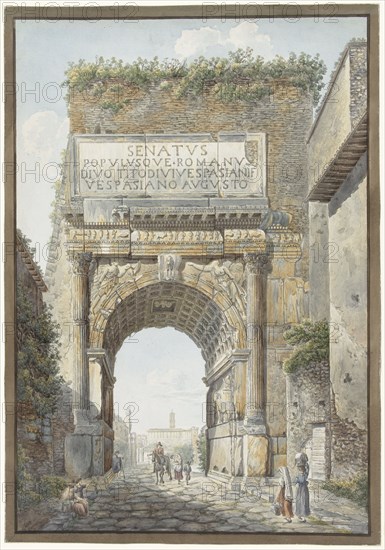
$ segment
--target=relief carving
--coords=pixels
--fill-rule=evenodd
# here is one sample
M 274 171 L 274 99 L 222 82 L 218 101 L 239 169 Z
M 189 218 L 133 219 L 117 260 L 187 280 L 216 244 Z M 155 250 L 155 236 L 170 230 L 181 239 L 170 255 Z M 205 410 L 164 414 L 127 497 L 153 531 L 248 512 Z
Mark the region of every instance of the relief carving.
M 221 235 L 219 231 L 203 231 L 198 230 L 192 231 L 191 230 L 187 231 L 163 231 L 141 230 L 135 230 L 131 236 L 131 242 L 139 244 L 155 243 L 184 243 L 209 242 L 220 242 L 222 239 Z
M 138 263 L 132 264 L 119 265 L 116 261 L 109 264 L 102 264 L 95 272 L 91 292 L 91 309 L 92 315 L 95 315 L 102 302 L 109 294 L 112 290 L 121 285 L 124 279 L 127 279 L 127 282 L 135 282 L 142 277 L 141 271 L 142 265 L 140 261 L 136 262 Z M 117 300 L 121 301 L 120 297 L 117 293 Z
M 239 263 L 231 262 L 225 262 L 222 260 L 216 260 L 205 266 L 200 266 L 194 263 L 190 262 L 187 265 L 202 273 L 199 276 L 205 273 L 210 274 L 213 287 L 213 299 L 217 293 L 224 292 L 234 304 L 239 300 L 243 306 L 246 300 L 246 290 L 243 288 L 244 272 L 243 266 Z
M 176 279 L 178 275 L 178 272 L 181 261 L 181 257 L 175 254 L 162 254 L 158 256 L 159 276 L 160 281 L 164 280 L 165 281 L 172 281 Z

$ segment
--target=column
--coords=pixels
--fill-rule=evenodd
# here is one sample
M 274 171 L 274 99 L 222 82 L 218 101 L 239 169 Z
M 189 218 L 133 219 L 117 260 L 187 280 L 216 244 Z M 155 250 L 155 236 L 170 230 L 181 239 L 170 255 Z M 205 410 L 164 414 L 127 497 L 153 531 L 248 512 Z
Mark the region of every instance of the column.
M 92 256 L 90 253 L 77 253 L 70 257 L 73 270 L 72 283 L 72 300 L 73 322 L 73 346 L 74 368 L 74 392 L 75 408 L 85 410 L 89 408 L 89 383 L 87 359 L 88 304 L 88 274 Z
M 248 363 L 247 400 L 246 416 L 247 424 L 261 427 L 259 433 L 265 433 L 265 408 L 264 367 L 264 334 L 263 329 L 265 317 L 265 277 L 268 257 L 264 254 L 245 254 L 247 283 L 247 343 L 250 353 Z
M 96 430 L 90 409 L 88 358 L 87 353 L 88 329 L 88 276 L 92 255 L 88 253 L 72 253 L 69 257 L 73 269 L 72 280 L 73 350 L 73 382 L 75 431 L 66 435 L 65 442 L 65 468 L 69 478 L 89 477 L 95 475 L 101 475 L 103 471 L 103 461 L 102 432 Z
M 266 435 L 265 412 L 265 387 L 264 364 L 264 336 L 265 308 L 265 282 L 269 257 L 265 254 L 245 254 L 247 289 L 247 346 L 250 351 L 247 369 L 247 401 L 244 427 L 246 431 L 244 442 L 244 453 L 246 460 L 245 476 L 250 477 L 267 475 L 269 467 L 269 440 Z

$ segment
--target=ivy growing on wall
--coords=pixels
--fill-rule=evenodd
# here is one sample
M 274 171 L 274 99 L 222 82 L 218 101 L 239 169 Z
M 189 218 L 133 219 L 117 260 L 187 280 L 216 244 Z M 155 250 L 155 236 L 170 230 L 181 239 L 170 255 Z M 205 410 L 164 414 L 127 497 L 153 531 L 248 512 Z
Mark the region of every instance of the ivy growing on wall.
M 325 320 L 314 322 L 306 319 L 304 322 L 291 328 L 284 333 L 284 338 L 290 345 L 294 346 L 294 350 L 290 357 L 283 363 L 283 368 L 286 373 L 293 373 L 302 367 L 314 363 L 318 363 L 324 361 L 329 361 L 329 323 Z
M 176 97 L 191 96 L 196 98 L 209 89 L 221 100 L 225 102 L 245 101 L 254 102 L 271 93 L 271 87 L 274 80 L 284 79 L 299 89 L 312 94 L 314 105 L 318 103 L 323 85 L 323 78 L 326 72 L 326 65 L 318 55 L 312 56 L 303 52 L 298 55 L 291 53 L 287 59 L 277 55 L 272 61 L 266 61 L 260 56 L 253 56 L 252 48 L 248 48 L 229 53 L 227 57 L 200 57 L 189 64 L 175 59 L 161 61 L 156 57 L 151 60 L 139 58 L 131 63 L 124 63 L 122 59 L 98 57 L 94 62 L 86 62 L 83 58 L 77 63 L 70 63 L 66 73 L 66 79 L 63 85 L 68 90 L 67 101 L 72 91 L 85 92 L 89 98 L 100 104 L 102 108 L 118 112 L 131 100 L 122 98 L 124 89 L 128 86 L 144 90 L 157 83 L 162 89 L 172 91 Z M 106 96 L 107 92 L 117 98 L 113 100 Z
M 48 414 L 52 414 L 56 411 L 57 401 L 61 391 L 61 386 L 64 381 L 59 372 L 59 326 L 54 322 L 49 307 L 45 303 L 40 314 L 36 315 L 33 305 L 24 286 L 18 283 L 16 296 L 17 316 L 17 396 L 19 403 L 27 403 L 36 415 L 41 418 Z

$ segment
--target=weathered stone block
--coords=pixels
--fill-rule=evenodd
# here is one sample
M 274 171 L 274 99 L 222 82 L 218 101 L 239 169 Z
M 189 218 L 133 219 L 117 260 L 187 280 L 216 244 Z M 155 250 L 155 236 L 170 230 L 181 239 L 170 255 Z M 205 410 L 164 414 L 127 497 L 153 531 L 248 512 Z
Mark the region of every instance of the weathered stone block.
M 92 475 L 91 469 L 92 461 L 93 448 L 91 435 L 79 434 L 69 434 L 65 440 L 65 460 L 66 472 L 71 478 L 88 477 Z
M 277 454 L 278 452 L 278 446 L 277 437 L 271 437 L 270 442 L 271 446 L 271 450 L 272 454 Z
M 275 475 L 280 467 L 287 466 L 287 461 L 286 454 L 276 454 L 278 455 L 273 455 L 272 460 L 272 470 L 271 475 Z
M 278 437 L 277 440 L 278 450 L 278 454 L 282 454 L 286 455 L 287 449 L 287 438 L 285 437 Z
M 269 466 L 269 439 L 264 436 L 258 436 L 248 435 L 247 438 L 248 458 L 247 463 L 247 476 L 264 476 L 268 474 Z

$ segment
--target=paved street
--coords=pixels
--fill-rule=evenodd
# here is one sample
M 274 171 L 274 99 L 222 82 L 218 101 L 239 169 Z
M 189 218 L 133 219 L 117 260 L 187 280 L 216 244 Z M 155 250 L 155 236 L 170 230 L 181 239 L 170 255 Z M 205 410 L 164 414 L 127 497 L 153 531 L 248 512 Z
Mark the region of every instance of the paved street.
M 306 523 L 302 523 L 295 517 L 290 525 L 281 517 L 274 516 L 268 497 L 269 490 L 265 487 L 262 495 L 258 486 L 249 485 L 247 492 L 242 488 L 211 480 L 199 473 L 193 473 L 191 482 L 187 487 L 184 481 L 179 486 L 176 480 L 165 480 L 165 485 L 156 485 L 151 464 L 144 464 L 118 478 L 113 479 L 107 487 L 99 485 L 98 489 L 92 486 L 88 488 L 89 516 L 84 518 L 72 518 L 71 513 L 59 511 L 44 527 L 43 531 L 121 531 L 238 532 L 359 533 L 366 532 L 366 513 L 348 500 L 334 498 L 329 494 L 311 489 L 311 515 Z M 270 494 L 274 493 L 275 488 L 271 487 Z

